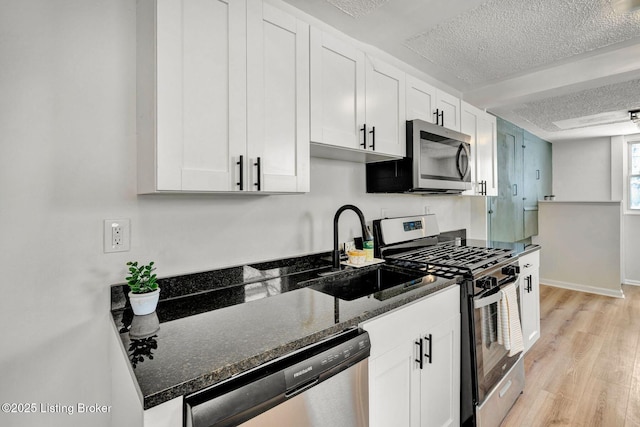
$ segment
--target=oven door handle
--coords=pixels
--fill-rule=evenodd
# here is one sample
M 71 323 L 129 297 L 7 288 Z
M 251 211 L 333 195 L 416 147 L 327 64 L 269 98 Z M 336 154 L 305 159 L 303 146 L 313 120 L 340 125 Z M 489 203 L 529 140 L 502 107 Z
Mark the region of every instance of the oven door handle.
M 474 308 L 477 309 L 499 302 L 502 298 L 502 292 L 497 292 L 493 294 L 484 298 L 474 299 Z M 519 285 L 519 275 L 515 275 L 504 281 L 505 282 L 500 282 L 501 287 L 509 283 L 515 282 L 517 288 Z

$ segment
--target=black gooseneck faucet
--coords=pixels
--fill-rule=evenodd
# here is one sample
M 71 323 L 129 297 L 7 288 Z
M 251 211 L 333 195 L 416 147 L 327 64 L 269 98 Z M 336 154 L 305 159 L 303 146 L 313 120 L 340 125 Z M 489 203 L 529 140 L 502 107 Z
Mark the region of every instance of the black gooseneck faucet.
M 333 269 L 340 269 L 340 252 L 338 246 L 338 221 L 341 214 L 343 212 L 346 210 L 352 210 L 358 215 L 360 222 L 362 230 L 362 236 L 363 240 L 371 240 L 372 238 L 371 233 L 366 226 L 364 216 L 360 209 L 353 205 L 348 204 L 339 208 L 334 216 L 333 231 L 334 244 L 333 251 L 332 259 L 333 263 Z

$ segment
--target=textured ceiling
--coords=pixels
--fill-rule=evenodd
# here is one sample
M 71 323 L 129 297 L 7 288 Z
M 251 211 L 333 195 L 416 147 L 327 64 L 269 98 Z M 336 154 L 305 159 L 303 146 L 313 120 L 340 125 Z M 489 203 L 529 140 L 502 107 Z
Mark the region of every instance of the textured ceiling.
M 538 101 L 526 103 L 521 107 L 512 109 L 515 114 L 546 131 L 555 132 L 566 129 L 573 129 L 598 125 L 625 122 L 629 120 L 627 109 L 640 109 L 640 79 L 593 88 L 564 95 L 547 98 Z M 571 120 L 577 118 L 585 118 L 581 120 Z
M 325 0 L 327 1 L 340 10 L 350 16 L 357 18 L 368 14 L 389 1 L 390 0 Z
M 543 138 L 553 141 L 566 139 L 635 134 L 640 130 L 628 120 L 628 110 L 640 108 L 640 9 L 630 9 L 639 5 L 639 0 L 283 0 L 350 36 L 386 52 L 432 77 L 435 85 L 522 127 Z
M 472 84 L 482 84 L 621 42 L 640 36 L 640 14 L 617 14 L 608 0 L 490 0 L 482 5 L 457 16 L 405 41 L 406 46 L 424 58 L 445 68 L 462 80 Z

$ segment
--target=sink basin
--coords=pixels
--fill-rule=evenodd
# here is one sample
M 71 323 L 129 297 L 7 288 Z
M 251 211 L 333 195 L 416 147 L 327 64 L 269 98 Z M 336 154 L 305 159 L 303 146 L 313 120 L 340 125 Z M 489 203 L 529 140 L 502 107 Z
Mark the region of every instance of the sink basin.
M 349 270 L 311 281 L 307 287 L 343 300 L 349 301 L 371 295 L 375 298 L 382 300 L 433 282 L 437 280 L 432 276 L 427 276 L 423 273 L 417 273 L 401 271 L 383 265 L 373 269 L 359 270 Z

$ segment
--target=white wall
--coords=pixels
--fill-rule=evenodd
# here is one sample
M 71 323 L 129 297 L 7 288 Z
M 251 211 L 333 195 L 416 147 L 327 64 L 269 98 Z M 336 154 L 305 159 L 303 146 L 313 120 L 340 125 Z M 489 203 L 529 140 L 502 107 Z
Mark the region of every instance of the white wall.
M 535 242 L 542 246 L 540 257 L 540 281 L 545 284 L 616 297 L 622 297 L 621 282 L 621 202 L 584 202 L 540 201 L 539 206 L 539 233 Z
M 139 196 L 135 195 L 135 2 L 131 0 L 4 0 L 0 17 L 0 200 L 0 261 L 1 275 L 0 322 L 3 341 L 0 356 L 0 402 L 33 402 L 48 404 L 111 403 L 109 285 L 123 281 L 126 260 L 156 260 L 160 276 L 207 270 L 228 265 L 328 250 L 332 247 L 332 221 L 335 210 L 345 202 L 360 206 L 369 221 L 380 216 L 383 207 L 391 214 L 423 212 L 426 205 L 438 215 L 442 230 L 469 227 L 469 198 L 389 195 L 365 195 L 364 165 L 318 159 L 312 159 L 311 193 L 305 195 L 252 197 L 201 195 Z M 112 415 L 0 414 L 0 425 L 23 426 L 109 426 Z M 131 218 L 132 251 L 113 255 L 102 253 L 102 221 L 106 218 Z M 341 220 L 343 235 L 359 235 L 355 215 L 346 212 Z
M 604 201 L 611 200 L 611 151 L 610 138 L 595 138 L 591 139 L 556 142 L 552 145 L 553 157 L 553 192 L 558 200 L 575 201 Z
M 622 232 L 621 242 L 622 258 L 622 282 L 630 284 L 640 284 L 640 265 L 637 261 L 640 253 L 640 215 L 625 213 L 626 185 L 626 156 L 627 145 L 626 140 L 637 140 L 640 135 L 633 135 L 625 137 L 616 136 L 609 138 L 554 142 L 553 147 L 553 190 L 558 200 L 591 201 L 617 201 L 623 199 L 622 211 L 624 212 L 621 224 Z

